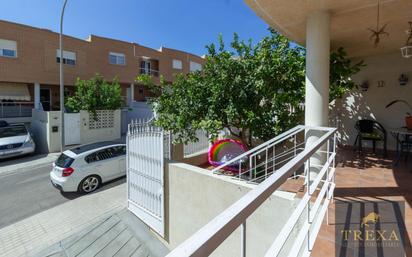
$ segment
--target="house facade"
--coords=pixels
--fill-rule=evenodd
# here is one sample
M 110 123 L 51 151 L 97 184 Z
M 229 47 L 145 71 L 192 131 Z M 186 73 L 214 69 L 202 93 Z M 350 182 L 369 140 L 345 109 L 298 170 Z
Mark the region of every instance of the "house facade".
M 91 35 L 85 40 L 64 35 L 64 50 L 63 54 L 65 90 L 72 93 L 77 78 L 84 79 L 89 79 L 97 73 L 101 74 L 106 80 L 111 81 L 117 77 L 122 89 L 122 95 L 128 104 L 134 101 L 143 101 L 151 95 L 148 89 L 136 83 L 135 78 L 140 74 L 148 74 L 152 76 L 154 82 L 158 83 L 162 75 L 166 81 L 172 82 L 176 73 L 186 73 L 202 68 L 204 58 L 182 51 L 162 47 L 158 50 L 133 43 Z M 53 110 L 59 110 L 59 64 L 60 60 L 59 41 L 59 34 L 46 29 L 42 29 L 0 20 L 0 101 L 2 106 L 0 117 L 5 118 L 30 116 L 32 108 L 41 108 L 46 111 Z

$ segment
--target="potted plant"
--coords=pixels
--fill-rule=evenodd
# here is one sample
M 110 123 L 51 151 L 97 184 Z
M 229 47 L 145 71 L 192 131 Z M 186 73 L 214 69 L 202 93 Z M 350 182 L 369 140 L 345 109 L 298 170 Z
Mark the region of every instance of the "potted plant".
M 405 121 L 406 125 L 409 130 L 412 130 L 412 117 L 411 113 L 412 111 L 412 107 L 408 102 L 404 100 L 399 100 L 399 99 L 391 102 L 387 105 L 386 106 L 385 108 L 387 108 L 391 106 L 396 103 L 403 103 L 408 106 L 411 111 L 406 113 Z

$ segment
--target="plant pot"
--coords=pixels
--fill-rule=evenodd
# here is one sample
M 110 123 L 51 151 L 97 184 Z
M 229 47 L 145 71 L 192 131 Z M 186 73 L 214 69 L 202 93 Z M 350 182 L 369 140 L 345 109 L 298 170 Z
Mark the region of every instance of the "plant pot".
M 405 117 L 405 122 L 408 130 L 412 130 L 412 116 L 409 116 Z

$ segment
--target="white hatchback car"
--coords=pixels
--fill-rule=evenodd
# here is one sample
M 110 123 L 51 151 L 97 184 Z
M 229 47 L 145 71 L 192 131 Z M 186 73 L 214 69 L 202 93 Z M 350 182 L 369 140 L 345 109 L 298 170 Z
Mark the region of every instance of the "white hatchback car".
M 84 145 L 68 150 L 64 151 L 59 157 L 53 165 L 53 169 L 50 173 L 50 178 L 53 185 L 54 186 L 64 192 L 73 192 L 77 191 L 83 193 L 89 193 L 94 191 L 103 183 L 126 175 L 126 145 L 112 142 L 101 142 L 92 144 Z

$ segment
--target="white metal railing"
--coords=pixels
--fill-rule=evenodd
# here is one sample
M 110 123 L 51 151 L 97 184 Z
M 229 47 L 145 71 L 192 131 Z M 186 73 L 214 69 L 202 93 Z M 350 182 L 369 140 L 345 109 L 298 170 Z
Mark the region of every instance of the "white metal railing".
M 4 118 L 25 117 L 31 117 L 32 113 L 32 109 L 34 108 L 34 102 L 0 102 L 0 118 Z
M 146 74 L 152 76 L 158 77 L 159 75 L 159 71 L 157 70 L 145 68 L 140 68 L 140 74 Z
M 200 130 L 196 131 L 196 138 L 199 140 L 195 142 L 189 142 L 185 144 L 184 145 L 184 157 L 186 157 L 190 155 L 208 150 L 209 146 L 209 138 L 207 132 L 203 130 Z
M 287 179 L 294 175 L 304 177 L 306 182 L 304 185 L 306 192 L 267 251 L 265 257 L 271 257 L 278 256 L 288 241 L 293 246 L 287 252 L 287 256 L 309 256 L 311 252 L 324 217 L 327 212 L 329 203 L 333 197 L 335 185 L 336 128 L 316 127 L 298 126 L 290 130 L 232 160 L 228 165 L 238 162 L 242 168 L 241 159 L 246 159 L 263 152 L 265 157 L 272 150 L 278 150 L 274 146 L 282 142 L 291 142 L 284 140 L 297 136 L 300 132 L 307 133 L 312 130 L 322 133 L 317 140 L 309 145 L 305 145 L 295 156 L 274 172 L 267 171 L 267 178 L 248 193 L 216 217 L 167 255 L 167 257 L 208 256 L 232 234 L 237 228 L 241 228 L 240 256 L 246 257 L 246 225 L 248 217 L 254 213 L 260 205 L 266 201 Z M 311 179 L 310 174 L 313 169 L 318 169 L 318 175 Z M 295 175 L 303 166 L 305 171 L 305 175 Z M 295 226 L 304 219 L 303 226 Z M 297 232 L 296 236 L 292 235 L 292 231 Z M 265 166 L 271 161 L 264 161 Z M 263 166 L 266 170 L 272 168 Z M 222 164 L 218 169 L 224 168 Z
M 221 174 L 225 167 L 230 166 L 238 171 L 236 177 L 240 180 L 246 180 L 250 182 L 257 183 L 261 182 L 293 158 L 305 148 L 304 136 L 305 130 L 305 126 L 297 126 L 254 148 L 224 164 L 213 169 L 212 172 L 219 174 Z

